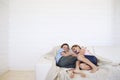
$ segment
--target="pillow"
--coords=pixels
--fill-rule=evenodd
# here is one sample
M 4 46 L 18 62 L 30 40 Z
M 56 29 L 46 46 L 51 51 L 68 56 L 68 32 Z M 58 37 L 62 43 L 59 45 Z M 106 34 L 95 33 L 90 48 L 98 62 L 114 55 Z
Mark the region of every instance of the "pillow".
M 55 58 L 57 51 L 57 50 L 61 47 L 57 46 L 55 47 L 49 52 L 45 54 L 44 58 L 51 60 L 55 59 Z
M 94 51 L 93 46 L 86 46 L 86 49 L 92 54 L 94 54 Z

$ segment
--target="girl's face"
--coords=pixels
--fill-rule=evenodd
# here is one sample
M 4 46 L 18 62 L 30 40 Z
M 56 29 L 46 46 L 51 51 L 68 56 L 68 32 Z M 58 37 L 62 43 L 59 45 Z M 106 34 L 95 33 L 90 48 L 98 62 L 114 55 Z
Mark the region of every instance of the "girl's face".
M 69 51 L 69 47 L 66 45 L 65 44 L 62 48 L 66 51 Z
M 73 47 L 72 50 L 73 52 L 78 53 L 80 52 L 80 48 L 78 47 Z

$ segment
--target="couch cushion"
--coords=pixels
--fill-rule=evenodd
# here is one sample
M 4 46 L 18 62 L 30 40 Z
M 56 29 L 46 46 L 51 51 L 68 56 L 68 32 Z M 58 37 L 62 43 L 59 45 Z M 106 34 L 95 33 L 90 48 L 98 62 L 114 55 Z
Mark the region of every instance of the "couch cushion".
M 57 46 L 52 49 L 52 50 L 47 53 L 46 53 L 44 57 L 47 59 L 51 60 L 55 59 L 55 58 L 57 51 L 60 47 L 61 46 Z

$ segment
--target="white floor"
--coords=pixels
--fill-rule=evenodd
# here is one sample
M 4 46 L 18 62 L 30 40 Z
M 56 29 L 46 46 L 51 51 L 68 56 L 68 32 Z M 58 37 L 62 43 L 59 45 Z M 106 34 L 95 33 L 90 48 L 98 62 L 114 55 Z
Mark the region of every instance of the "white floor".
M 0 80 L 35 80 L 35 72 L 33 71 L 9 71 L 7 72 L 0 77 Z

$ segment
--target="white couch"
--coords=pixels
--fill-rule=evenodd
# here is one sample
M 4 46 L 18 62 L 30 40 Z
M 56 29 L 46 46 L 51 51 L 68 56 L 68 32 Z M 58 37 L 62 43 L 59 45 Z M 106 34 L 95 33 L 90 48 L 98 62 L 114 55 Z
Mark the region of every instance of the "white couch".
M 120 63 L 119 65 L 120 61 L 120 46 L 95 46 L 93 47 L 88 47 L 88 50 L 98 57 L 101 63 L 100 64 L 100 65 L 104 65 L 108 63 L 111 64 L 112 68 L 111 69 L 109 69 L 113 71 L 109 71 L 109 73 L 112 72 L 113 76 L 109 75 L 107 76 L 109 77 L 103 80 L 120 80 L 119 73 L 120 75 Z M 55 47 L 55 48 L 48 53 L 47 53 L 43 56 L 42 56 L 36 65 L 36 80 L 46 80 L 51 79 L 49 78 L 46 79 L 47 75 L 48 77 L 48 72 L 50 75 L 50 70 L 53 64 L 54 56 L 56 55 L 56 51 L 57 51 L 59 47 Z M 106 72 L 106 73 L 105 73 L 100 76 L 100 75 L 97 77 L 96 77 L 97 75 L 90 73 L 87 74 L 89 75 L 88 79 L 86 78 L 87 79 L 83 79 L 81 80 L 94 80 L 93 78 L 90 77 L 94 77 L 94 75 L 95 75 L 96 78 L 99 78 L 102 76 L 102 77 L 105 76 L 106 78 L 105 74 L 109 74 Z M 78 79 L 74 79 L 74 80 L 78 80 L 82 78 L 76 78 Z M 106 67 L 104 68 L 111 68 L 108 66 Z M 96 80 L 100 80 L 98 79 L 94 79 Z M 57 76 L 56 72 L 54 75 L 56 74 Z M 115 72 L 117 74 L 114 74 Z M 105 70 L 107 71 L 107 69 Z M 64 80 L 63 78 L 62 80 Z M 65 80 L 67 80 L 66 78 Z M 69 78 L 68 80 L 70 80 Z

